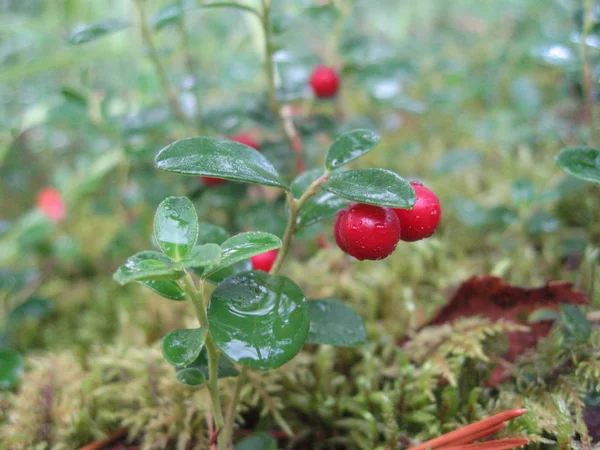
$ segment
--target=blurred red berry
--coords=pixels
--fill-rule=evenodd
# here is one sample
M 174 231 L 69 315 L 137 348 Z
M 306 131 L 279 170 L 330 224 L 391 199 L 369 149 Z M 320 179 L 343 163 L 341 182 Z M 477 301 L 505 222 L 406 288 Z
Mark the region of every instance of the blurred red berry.
M 430 237 L 437 229 L 441 219 L 441 206 L 438 197 L 429 189 L 418 182 L 411 182 L 416 194 L 416 202 L 413 208 L 409 210 L 403 209 L 394 209 L 395 212 L 399 219 L 401 226 L 401 240 L 410 242 L 419 240 Z
M 253 256 L 250 258 L 254 270 L 269 272 L 271 269 L 277 257 L 279 251 L 277 249 L 268 251 L 264 253 Z
M 200 177 L 201 180 L 208 186 L 213 186 L 222 184 L 226 182 L 226 180 L 225 179 L 210 177 Z
M 66 208 L 59 191 L 54 188 L 45 188 L 38 193 L 37 200 L 37 206 L 48 219 L 55 222 L 61 222 L 66 216 Z
M 400 238 L 401 228 L 398 218 L 392 209 L 363 204 L 352 204 L 338 213 L 334 228 L 334 234 L 337 244 L 343 251 L 359 260 L 378 260 L 386 258 L 393 252 Z
M 310 78 L 310 84 L 316 97 L 321 98 L 326 98 L 334 96 L 337 92 L 339 87 L 340 81 L 338 74 L 331 68 L 324 66 L 317 66 L 314 70 Z

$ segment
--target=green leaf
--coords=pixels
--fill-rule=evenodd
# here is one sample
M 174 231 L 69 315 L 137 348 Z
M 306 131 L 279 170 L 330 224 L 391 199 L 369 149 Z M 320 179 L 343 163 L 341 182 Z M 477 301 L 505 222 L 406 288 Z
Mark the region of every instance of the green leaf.
M 591 326 L 586 316 L 577 306 L 570 304 L 562 304 L 560 307 L 560 315 L 562 323 L 566 333 L 580 343 L 586 343 L 591 334 Z
M 171 263 L 165 256 L 158 252 L 152 251 L 143 251 L 132 256 L 127 260 L 125 264 L 118 268 L 113 277 L 118 283 L 123 285 L 135 281 L 160 280 L 173 280 L 183 277 L 183 272 L 172 267 Z
M 354 346 L 364 344 L 367 338 L 365 326 L 361 317 L 348 306 L 341 302 L 336 300 L 323 299 L 321 300 L 312 300 L 307 302 L 310 320 L 310 327 L 307 342 L 318 344 L 324 344 L 340 346 Z
M 207 379 L 202 372 L 196 369 L 192 368 L 184 368 L 176 371 L 176 379 L 180 382 L 187 385 L 192 387 L 196 387 L 201 385 L 205 383 Z
M 194 2 L 177 0 L 175 2 L 160 9 L 155 15 L 152 20 L 152 25 L 155 31 L 159 31 L 165 27 L 176 23 L 181 20 L 186 10 L 194 6 Z
M 154 235 L 163 252 L 170 258 L 175 261 L 180 261 L 186 258 L 195 245 L 198 235 L 199 228 L 197 214 L 193 204 L 187 197 L 169 197 L 160 204 L 157 210 L 154 221 Z
M 308 226 L 333 216 L 346 207 L 351 202 L 330 192 L 322 192 L 313 197 L 306 202 L 298 214 L 297 224 L 300 226 Z
M 51 313 L 54 309 L 53 305 L 50 300 L 43 298 L 31 298 L 18 305 L 9 313 L 6 321 L 9 327 L 13 327 L 27 320 L 34 319 L 40 319 Z
M 274 167 L 260 152 L 248 146 L 239 143 L 224 139 L 204 137 L 194 137 L 177 141 L 162 149 L 157 155 L 155 160 L 157 168 L 165 171 L 193 175 L 216 177 L 235 181 L 279 187 L 288 191 L 288 186 Z
M 218 244 L 209 243 L 211 244 L 197 245 L 195 246 L 187 257 L 181 262 L 181 266 L 186 268 L 191 267 L 203 267 L 215 264 L 220 260 L 222 252 L 221 248 Z
M 202 276 L 202 270 L 201 268 L 193 270 L 199 277 L 202 277 L 214 284 L 218 284 L 222 282 L 229 277 L 239 273 L 248 271 L 252 269 L 252 265 L 251 260 L 247 259 L 245 260 L 239 261 L 231 265 L 218 270 L 215 272 L 205 277 Z
M 583 147 L 577 147 L 573 148 L 565 148 L 557 155 L 556 160 L 557 165 L 567 173 L 580 179 L 593 183 L 600 184 L 600 150 L 595 148 Z
M 199 230 L 197 242 L 197 245 L 201 245 L 205 244 L 212 243 L 220 245 L 231 236 L 226 230 L 221 227 L 215 225 L 204 223 L 199 223 Z
M 415 191 L 410 183 L 395 173 L 384 169 L 361 169 L 332 173 L 326 181 L 321 184 L 322 189 L 349 200 L 361 203 L 387 207 L 408 209 L 414 206 L 416 199 Z
M 124 20 L 116 19 L 114 20 L 109 20 L 93 24 L 81 25 L 72 30 L 68 37 L 67 42 L 72 45 L 78 45 L 86 43 L 106 35 L 127 28 L 130 23 Z
M 198 358 L 204 345 L 207 330 L 201 327 L 197 329 L 179 329 L 170 332 L 163 337 L 162 344 L 162 353 L 166 360 L 172 365 L 186 367 Z
M 193 386 L 202 385 L 209 376 L 208 358 L 206 348 L 204 347 L 197 358 L 186 367 L 176 367 L 177 379 L 181 382 Z M 234 377 L 238 375 L 239 373 L 231 361 L 223 355 L 221 355 L 218 362 L 218 378 Z
M 234 450 L 277 450 L 277 440 L 268 434 L 269 433 L 262 432 L 260 433 L 255 433 L 245 438 L 240 441 L 235 445 Z
M 152 281 L 145 281 L 139 282 L 159 295 L 165 298 L 177 301 L 182 301 L 186 299 L 186 295 L 184 290 L 179 285 L 176 281 L 170 280 L 156 280 Z
M 306 171 L 297 176 L 293 181 L 291 185 L 291 192 L 295 198 L 300 198 L 310 185 L 324 174 L 324 169 L 319 168 Z
M 218 264 L 213 265 L 207 268 L 202 276 L 204 279 L 225 267 L 229 266 L 235 263 L 249 258 L 255 255 L 263 253 L 270 250 L 280 248 L 282 244 L 280 239 L 276 236 L 272 234 L 264 232 L 245 232 L 234 236 L 226 240 L 222 245 L 222 257 Z
M 24 370 L 24 365 L 22 356 L 17 351 L 10 349 L 3 350 L 0 350 L 0 390 L 13 388 L 17 383 Z
M 309 328 L 309 317 L 305 297 L 300 288 L 288 278 L 280 276 L 272 276 L 262 271 L 250 271 L 230 277 L 216 287 L 211 297 L 208 312 L 211 335 L 217 345 L 225 355 L 235 362 L 261 370 L 273 369 L 281 366 L 295 356 L 300 350 L 306 339 Z
M 365 154 L 378 144 L 380 137 L 375 133 L 366 129 L 358 129 L 343 134 L 335 140 L 329 149 L 326 158 L 326 167 L 331 170 L 338 168 L 356 159 Z

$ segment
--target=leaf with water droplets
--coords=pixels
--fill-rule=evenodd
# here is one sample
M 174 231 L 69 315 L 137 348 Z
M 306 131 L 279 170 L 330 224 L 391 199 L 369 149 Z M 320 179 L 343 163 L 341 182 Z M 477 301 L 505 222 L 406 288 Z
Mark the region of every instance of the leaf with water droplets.
M 331 170 L 338 168 L 356 159 L 365 154 L 378 144 L 380 137 L 375 133 L 366 129 L 359 129 L 347 132 L 337 137 L 329 149 L 326 158 L 326 167 Z
M 324 344 L 340 346 L 354 346 L 364 344 L 367 338 L 365 326 L 360 316 L 349 307 L 340 301 L 327 299 L 313 300 L 307 302 L 310 319 L 310 327 L 307 342 L 318 344 Z
M 203 347 L 198 357 L 186 367 L 180 366 L 176 368 L 176 378 L 183 383 L 192 386 L 197 386 L 203 384 L 209 376 L 208 358 L 206 348 L 207 347 Z M 221 355 L 218 361 L 218 369 L 217 367 L 218 378 L 234 377 L 238 375 L 239 373 L 232 362 L 228 358 L 223 355 Z
M 557 165 L 570 175 L 589 182 L 600 184 L 600 150 L 595 148 L 583 147 L 577 148 L 565 148 L 557 155 L 556 160 Z
M 361 203 L 385 207 L 409 209 L 414 206 L 416 199 L 415 191 L 408 181 L 391 171 L 382 169 L 360 169 L 333 173 L 321 185 L 322 189 L 349 200 Z
M 202 327 L 197 329 L 179 329 L 170 332 L 163 337 L 162 346 L 162 353 L 166 360 L 172 365 L 186 367 L 195 360 L 199 356 L 204 344 L 206 334 L 206 330 Z
M 185 291 L 181 288 L 177 282 L 172 280 L 153 280 L 151 281 L 141 281 L 140 283 L 156 293 L 157 294 L 165 298 L 176 301 L 182 301 L 186 299 Z
M 143 251 L 132 256 L 114 273 L 113 278 L 122 285 L 136 281 L 161 280 L 173 280 L 183 277 L 183 272 L 173 267 L 170 260 L 160 253 L 153 251 Z
M 170 258 L 175 261 L 180 261 L 184 260 L 194 247 L 198 236 L 198 220 L 196 211 L 192 202 L 187 197 L 169 197 L 160 204 L 157 210 L 154 221 L 154 235 L 163 252 Z
M 183 368 L 176 371 L 176 379 L 180 382 L 187 385 L 192 387 L 196 387 L 202 385 L 206 382 L 206 378 L 203 373 L 196 369 L 192 368 Z
M 157 168 L 165 171 L 191 175 L 214 177 L 235 181 L 279 187 L 286 190 L 290 189 L 281 176 L 267 158 L 258 151 L 246 145 L 225 139 L 202 137 L 194 137 L 177 141 L 159 151 L 155 160 Z
M 207 268 L 201 278 L 206 278 L 222 269 L 235 263 L 249 258 L 255 255 L 260 254 L 275 249 L 280 248 L 282 244 L 280 239 L 276 236 L 272 234 L 264 232 L 244 232 L 227 239 L 221 246 L 222 250 L 222 256 L 219 262 Z
M 211 242 L 210 244 L 196 245 L 182 262 L 180 265 L 185 268 L 192 267 L 203 267 L 215 264 L 218 262 L 221 257 L 222 252 L 220 246 Z
M 235 362 L 261 370 L 267 370 L 279 367 L 288 361 L 299 352 L 307 337 L 309 326 L 309 319 L 305 296 L 297 285 L 286 277 L 270 275 L 260 271 L 251 271 L 232 276 L 220 284 L 212 294 L 208 310 L 211 335 L 217 345 L 226 356 Z

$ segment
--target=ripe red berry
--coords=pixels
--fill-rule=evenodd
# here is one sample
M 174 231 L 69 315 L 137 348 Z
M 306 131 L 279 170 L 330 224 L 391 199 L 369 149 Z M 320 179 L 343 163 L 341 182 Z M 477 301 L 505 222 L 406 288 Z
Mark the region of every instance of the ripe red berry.
M 278 250 L 277 249 L 269 251 L 264 253 L 253 256 L 250 258 L 254 270 L 257 270 L 266 272 L 270 271 L 276 259 L 278 254 Z
M 66 207 L 58 190 L 54 188 L 46 188 L 39 192 L 37 199 L 37 206 L 48 219 L 55 222 L 61 222 L 66 216 Z
M 340 249 L 359 260 L 378 260 L 386 258 L 393 252 L 400 238 L 401 228 L 398 218 L 392 209 L 363 204 L 354 203 L 338 213 L 334 228 L 335 239 Z
M 229 137 L 230 140 L 246 145 L 260 151 L 260 146 L 258 142 L 251 134 L 245 132 L 241 132 L 233 136 Z M 210 177 L 199 177 L 207 186 L 214 186 L 219 185 L 226 182 L 226 180 L 218 178 Z
M 441 220 L 441 208 L 439 199 L 432 191 L 418 182 L 411 182 L 416 194 L 416 202 L 413 208 L 409 210 L 403 209 L 394 209 L 399 219 L 402 228 L 401 233 L 401 240 L 411 242 L 427 238 L 434 234 Z
M 339 87 L 340 81 L 338 74 L 331 68 L 324 66 L 317 66 L 314 70 L 310 78 L 310 84 L 316 97 L 321 98 L 326 98 L 334 96 L 337 92 Z

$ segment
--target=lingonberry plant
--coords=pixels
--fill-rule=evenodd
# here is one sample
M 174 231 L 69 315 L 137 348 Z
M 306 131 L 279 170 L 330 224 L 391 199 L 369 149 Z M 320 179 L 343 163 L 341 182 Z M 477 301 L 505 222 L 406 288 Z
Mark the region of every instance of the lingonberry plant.
M 266 157 L 252 147 L 229 140 L 209 137 L 195 137 L 177 141 L 162 149 L 156 157 L 156 167 L 164 171 L 197 176 L 206 176 L 279 188 L 287 196 L 288 220 L 283 238 L 261 231 L 243 232 L 223 241 L 211 233 L 210 225 L 200 225 L 193 203 L 187 197 L 169 197 L 159 205 L 154 221 L 154 237 L 160 251 L 150 250 L 134 254 L 113 276 L 121 283 L 139 282 L 162 296 L 172 300 L 189 300 L 194 306 L 199 323 L 199 328 L 174 330 L 163 338 L 162 348 L 165 359 L 173 365 L 178 381 L 193 386 L 207 385 L 211 396 L 220 449 L 230 448 L 232 441 L 232 423 L 238 400 L 237 394 L 228 405 L 225 414 L 219 392 L 218 378 L 237 376 L 242 384 L 246 370 L 268 370 L 278 368 L 296 355 L 305 342 L 346 346 L 361 344 L 366 339 L 364 325 L 348 307 L 334 300 L 307 300 L 301 289 L 291 279 L 277 274 L 289 251 L 295 233 L 301 228 L 336 214 L 344 203 L 340 199 L 358 202 L 343 213 L 337 236 L 342 238 L 350 253 L 360 259 L 380 259 L 392 252 L 400 237 L 400 223 L 392 208 L 411 208 L 417 200 L 412 185 L 395 173 L 384 169 L 343 170 L 343 166 L 371 150 L 378 142 L 378 136 L 367 130 L 360 129 L 341 134 L 327 151 L 325 167 L 302 173 L 289 185 Z M 249 258 L 255 270 L 237 272 L 235 264 Z M 208 285 L 216 286 L 210 297 L 206 295 Z

